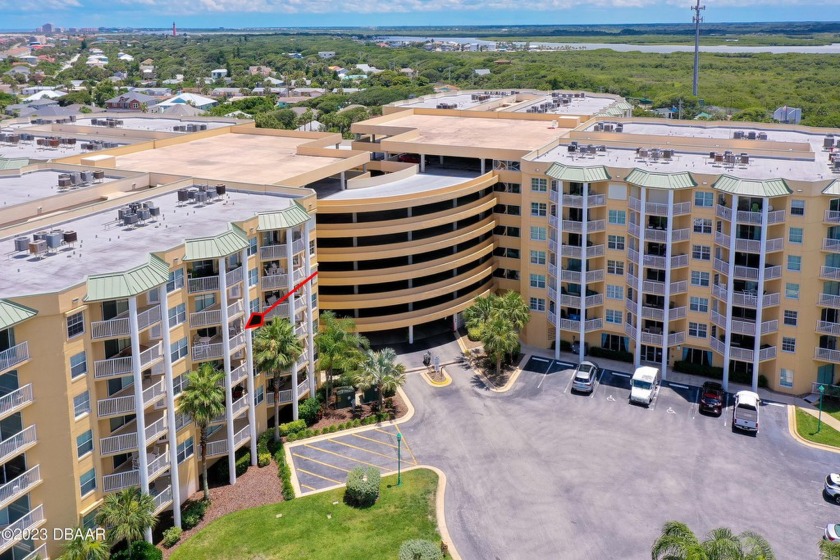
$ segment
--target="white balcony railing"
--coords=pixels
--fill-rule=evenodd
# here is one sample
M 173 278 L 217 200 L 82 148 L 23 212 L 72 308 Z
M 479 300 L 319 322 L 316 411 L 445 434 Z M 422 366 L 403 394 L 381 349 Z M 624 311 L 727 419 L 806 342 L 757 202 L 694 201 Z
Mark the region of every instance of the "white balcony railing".
M 100 417 L 104 417 L 130 414 L 136 411 L 134 399 L 134 394 L 120 396 L 97 400 L 97 412 Z M 142 393 L 143 397 L 144 408 L 152 405 L 165 396 L 165 389 L 164 378 L 143 389 Z M 133 385 L 123 391 L 133 392 Z
M 228 287 L 233 286 L 244 281 L 244 268 L 242 265 L 227 272 L 226 273 L 226 283 Z
M 840 363 L 840 350 L 828 349 L 829 348 L 816 347 L 815 350 L 815 360 L 826 361 L 836 363 Z
M 162 416 L 161 418 L 152 423 L 147 425 L 145 428 L 146 443 L 149 444 L 160 438 L 167 430 L 166 417 Z
M 26 428 L 14 435 L 4 440 L 0 441 L 0 463 L 4 463 L 9 459 L 16 455 L 33 446 L 37 441 L 36 427 L 33 425 Z
M 231 372 L 231 384 L 236 385 L 245 380 L 247 376 L 247 365 L 244 361 L 242 364 L 235 368 Z
M 292 246 L 292 253 L 295 254 L 302 252 L 305 250 L 305 244 L 303 239 L 297 239 L 293 241 Z
M 288 275 L 284 274 L 274 274 L 270 275 L 266 275 L 261 278 L 261 289 L 265 291 L 270 290 L 277 290 L 279 289 L 284 290 L 288 288 Z
M 754 357 L 754 353 L 753 349 L 742 348 L 730 345 L 730 358 L 734 360 L 752 362 Z
M 168 486 L 162 491 L 153 497 L 154 507 L 155 505 L 154 513 L 157 514 L 164 510 L 171 504 L 173 500 L 172 493 L 172 485 Z
M 825 321 L 817 321 L 817 326 L 816 331 L 822 333 L 827 334 L 840 335 L 840 323 L 831 322 Z
M 17 411 L 34 401 L 32 384 L 28 384 L 1 397 L 0 398 L 0 418 Z
M 645 202 L 645 213 L 649 215 L 664 216 L 668 216 L 669 210 L 669 204 L 665 203 Z M 672 205 L 672 214 L 674 216 L 687 214 L 691 212 L 691 202 L 681 202 Z M 641 203 L 640 199 L 634 197 L 630 197 L 629 201 L 631 209 L 637 212 L 641 212 Z
M 725 350 L 725 342 L 714 337 L 710 339 L 712 350 L 724 356 Z
M 192 294 L 209 291 L 215 291 L 219 290 L 219 279 L 218 275 L 214 275 L 198 278 L 192 278 L 188 280 L 188 293 Z
M 3 528 L 2 535 L 0 535 L 0 552 L 7 549 L 13 544 L 22 540 L 24 534 L 35 529 L 40 526 L 46 521 L 42 505 L 39 505 L 13 523 Z
M 13 368 L 22 363 L 29 360 L 30 356 L 28 346 L 28 342 L 25 341 L 0 352 L 0 372 Z
M 820 271 L 820 277 L 824 279 L 835 280 L 840 280 L 840 267 L 821 266 Z
M 840 309 L 840 295 L 821 293 L 818 300 L 818 305 L 831 308 Z
M 238 300 L 228 305 L 228 319 L 230 320 L 244 313 L 244 305 L 242 300 Z
M 237 349 L 244 346 L 246 341 L 244 333 L 239 333 L 234 336 L 230 337 L 229 342 L 229 348 L 231 353 L 235 353 Z
M 104 456 L 121 454 L 138 448 L 137 441 L 137 433 L 133 431 L 127 433 L 100 438 L 100 454 Z
M 685 341 L 685 332 L 676 332 L 668 335 L 667 341 L 667 345 L 671 346 L 683 344 Z
M 17 477 L 0 486 L 0 507 L 4 507 L 32 489 L 42 481 L 40 474 L 40 466 L 36 465 Z
M 286 256 L 286 244 L 281 244 L 279 245 L 270 245 L 264 246 L 260 248 L 260 260 L 275 260 L 287 257 Z
M 46 543 L 44 543 L 25 556 L 22 560 L 49 560 L 49 557 Z
M 104 492 L 113 492 L 139 485 L 139 470 L 132 470 L 129 471 L 111 474 L 103 476 L 103 488 Z
M 132 364 L 133 356 L 124 356 L 122 357 L 116 357 L 103 360 L 99 360 L 94 363 L 94 377 L 98 379 L 128 375 L 132 373 Z M 157 344 L 141 352 L 139 357 L 141 370 L 149 368 L 163 357 L 162 347 L 162 343 L 158 342 Z
M 765 348 L 761 348 L 759 351 L 759 361 L 765 361 L 775 359 L 777 354 L 777 346 L 770 346 Z
M 91 322 L 91 337 L 94 339 L 104 339 L 130 336 L 130 320 L 128 316 L 128 312 L 125 312 L 110 320 Z M 160 322 L 161 318 L 160 309 L 159 305 L 155 305 L 138 313 L 138 327 L 141 332 L 146 329 Z
M 824 238 L 823 240 L 822 249 L 828 252 L 840 252 L 840 239 Z
M 826 210 L 824 216 L 824 221 L 831 223 L 840 223 L 840 211 L 832 210 Z
M 190 315 L 190 326 L 193 328 L 199 328 L 213 325 L 217 325 L 221 323 L 221 309 L 211 309 L 192 313 Z

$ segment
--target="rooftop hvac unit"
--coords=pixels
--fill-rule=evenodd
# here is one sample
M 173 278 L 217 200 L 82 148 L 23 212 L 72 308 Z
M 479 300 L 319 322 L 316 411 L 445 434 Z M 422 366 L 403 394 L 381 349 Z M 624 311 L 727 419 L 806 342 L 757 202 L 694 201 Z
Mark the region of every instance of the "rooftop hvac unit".
M 30 240 L 28 236 L 21 236 L 23 237 L 18 237 L 14 239 L 15 251 L 20 252 L 27 251 Z
M 93 172 L 93 177 L 95 181 L 100 181 L 104 180 L 105 176 L 105 172 L 102 170 L 96 170 L 94 171 Z
M 204 131 L 208 130 L 207 129 L 207 125 L 205 124 L 200 124 L 199 126 L 198 124 L 199 130 Z
M 733 138 L 737 140 L 745 138 L 744 137 L 744 131 L 735 131 L 733 134 Z
M 603 123 L 597 122 L 594 127 L 594 131 L 599 132 L 603 130 L 604 128 L 604 127 Z
M 83 182 L 88 183 L 92 182 L 94 178 L 94 175 L 92 171 L 82 171 L 81 175 Z
M 615 127 L 614 132 L 619 133 L 623 133 L 623 124 L 619 124 L 621 123 L 615 125 Z
M 140 218 L 139 218 L 138 214 L 134 213 L 130 213 L 123 216 L 123 224 L 127 226 L 132 226 L 138 223 Z
M 741 154 L 740 157 L 740 163 L 743 164 L 749 164 L 750 159 L 748 154 Z
M 46 240 L 42 239 L 40 240 L 36 240 L 29 243 L 29 250 L 30 254 L 38 256 L 43 255 L 47 250 L 47 244 Z
M 156 207 L 152 207 L 148 208 L 150 215 L 150 216 L 155 217 L 160 216 L 161 210 L 160 212 L 160 208 Z
M 215 188 L 217 195 L 221 196 L 225 195 L 226 191 L 226 185 L 224 184 L 216 184 Z
M 832 135 L 827 135 L 824 139 L 823 147 L 827 149 L 830 149 L 834 147 L 835 140 L 834 139 Z
M 766 140 L 768 139 L 768 135 L 766 133 L 762 132 L 757 135 L 757 139 L 760 140 Z
M 151 216 L 151 211 L 147 208 L 141 208 L 138 213 L 140 220 L 145 221 L 149 220 Z
M 206 191 L 200 191 L 195 193 L 195 198 L 197 203 L 202 204 L 206 203 L 208 199 L 208 195 Z
M 49 233 L 45 231 L 41 231 L 34 234 L 33 237 L 35 241 L 44 240 L 46 240 L 46 238 L 48 234 Z
M 747 134 L 747 138 L 750 140 L 755 140 L 756 138 L 756 132 L 754 131 L 749 131 Z
M 189 199 L 189 194 L 188 189 L 184 188 L 180 189 L 178 189 L 177 194 L 179 203 L 187 202 Z
M 77 232 L 72 230 L 68 230 L 63 232 L 63 239 L 65 243 L 70 244 L 75 243 L 78 239 Z
M 59 177 L 58 180 L 58 185 L 60 188 L 64 188 L 71 187 L 72 185 L 72 180 L 69 176 L 67 177 Z
M 48 233 L 46 240 L 48 249 L 56 249 L 62 245 L 63 241 L 63 232 L 58 231 Z

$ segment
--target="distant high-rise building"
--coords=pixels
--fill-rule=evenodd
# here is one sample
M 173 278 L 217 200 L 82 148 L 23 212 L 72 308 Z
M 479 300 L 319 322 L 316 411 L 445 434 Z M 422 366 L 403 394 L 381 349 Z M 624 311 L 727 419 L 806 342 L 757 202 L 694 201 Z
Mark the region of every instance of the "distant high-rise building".
M 52 33 L 53 31 L 53 25 L 49 23 L 47 23 L 42 26 L 42 32 L 46 34 Z

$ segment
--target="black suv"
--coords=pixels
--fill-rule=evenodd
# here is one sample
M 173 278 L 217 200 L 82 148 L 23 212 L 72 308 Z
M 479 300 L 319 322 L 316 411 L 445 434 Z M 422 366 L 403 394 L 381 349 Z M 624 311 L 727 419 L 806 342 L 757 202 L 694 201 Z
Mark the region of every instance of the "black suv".
M 720 383 L 708 381 L 704 383 L 701 389 L 701 397 L 699 403 L 699 408 L 700 412 L 708 412 L 718 416 L 722 414 L 724 395 L 723 387 Z

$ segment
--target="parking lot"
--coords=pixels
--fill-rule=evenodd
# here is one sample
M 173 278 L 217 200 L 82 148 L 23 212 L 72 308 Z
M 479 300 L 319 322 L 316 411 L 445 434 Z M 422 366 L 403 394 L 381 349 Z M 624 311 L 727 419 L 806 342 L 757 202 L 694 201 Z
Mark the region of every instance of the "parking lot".
M 383 474 L 397 471 L 397 438 L 398 428 L 394 426 L 376 426 L 369 429 L 322 439 L 297 442 L 289 445 L 297 477 L 303 494 L 345 483 L 347 475 L 353 468 L 371 466 L 379 469 Z M 407 440 L 403 439 L 401 443 L 401 456 L 403 469 L 418 464 Z

